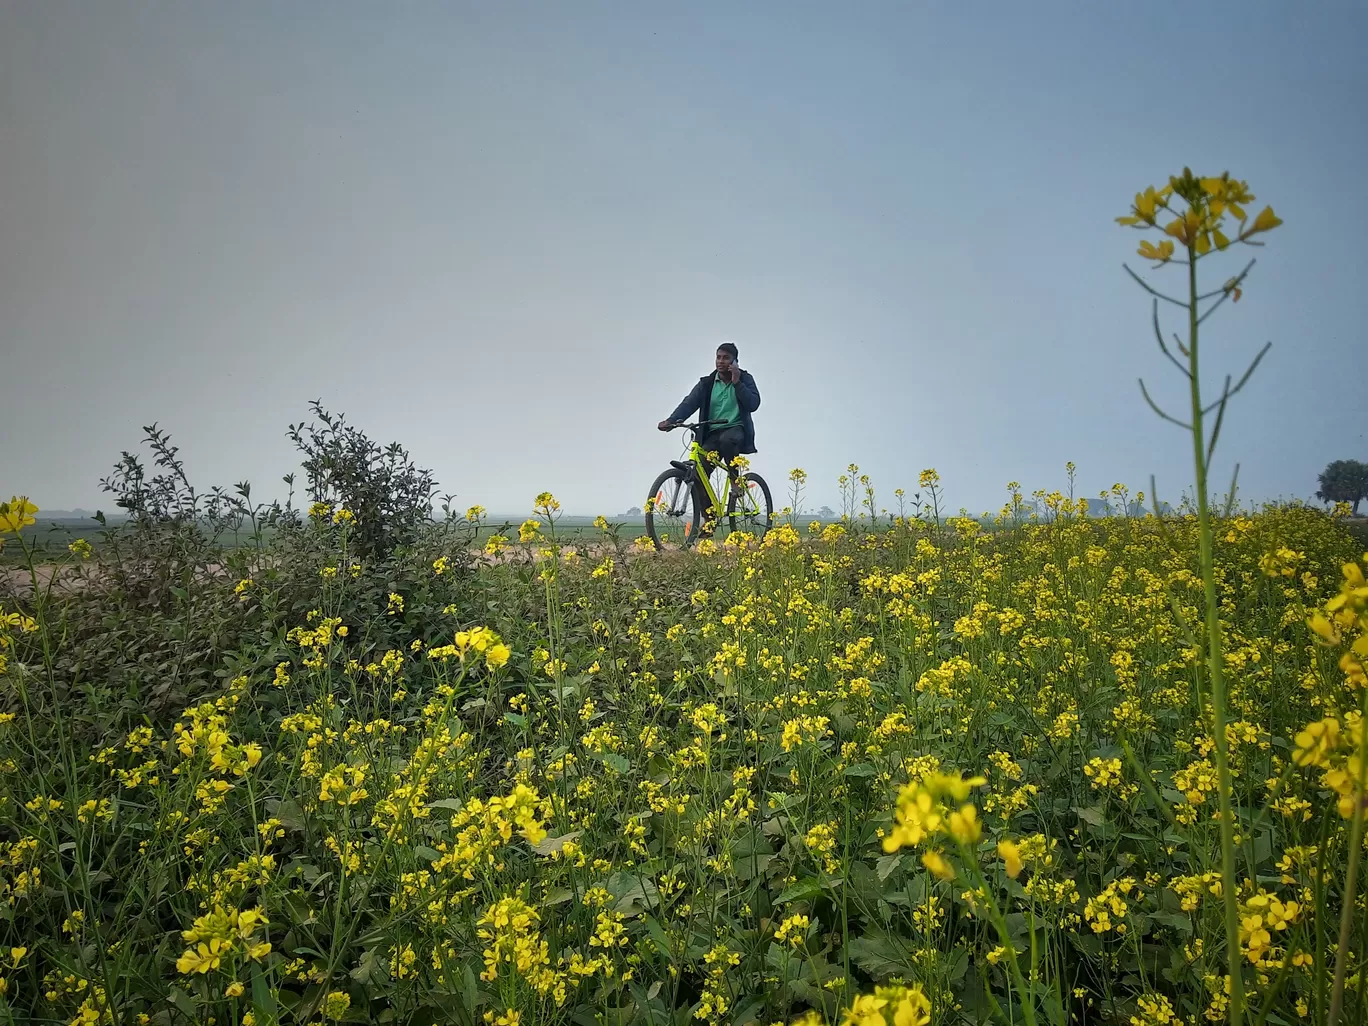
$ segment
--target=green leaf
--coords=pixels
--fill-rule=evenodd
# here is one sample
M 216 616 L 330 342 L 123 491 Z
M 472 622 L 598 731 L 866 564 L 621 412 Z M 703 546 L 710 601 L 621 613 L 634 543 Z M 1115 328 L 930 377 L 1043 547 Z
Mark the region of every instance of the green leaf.
M 599 753 L 599 758 L 601 762 L 621 775 L 626 775 L 630 773 L 631 767 L 630 762 L 623 756 L 619 754 L 610 752 Z
M 667 960 L 667 963 L 673 964 L 674 956 L 669 940 L 661 924 L 652 916 L 646 915 L 643 919 L 648 933 L 656 945 L 663 958 Z
M 171 1004 L 191 1021 L 196 1021 L 199 1013 L 195 1002 L 191 996 L 179 987 L 174 985 L 169 988 L 169 994 L 168 998 Z
M 895 975 L 914 975 L 917 970 L 901 946 L 889 936 L 878 934 L 867 934 L 853 939 L 847 944 L 846 950 L 851 960 L 876 981 L 883 980 Z
M 569 888 L 560 887 L 549 891 L 541 903 L 542 908 L 552 907 L 556 905 L 562 904 L 573 899 L 575 895 Z
M 655 907 L 659 902 L 658 888 L 652 880 L 639 878 L 619 871 L 611 876 L 607 884 L 609 892 L 618 896 L 613 911 L 629 916 L 634 916 L 647 909 Z
M 776 900 L 776 905 L 795 901 L 814 899 L 823 895 L 828 889 L 821 881 L 815 878 L 808 877 L 799 880 L 784 890 Z
M 378 947 L 387 944 L 393 936 L 391 926 L 384 924 L 376 927 L 357 937 L 355 943 L 362 948 Z
M 1262 865 L 1271 859 L 1274 849 L 1272 832 L 1268 830 L 1261 830 L 1253 837 L 1253 857 L 1255 865 Z
M 1187 937 L 1192 934 L 1193 928 L 1190 916 L 1184 913 L 1168 911 L 1154 911 L 1147 913 L 1149 919 L 1155 923 L 1170 928 Z
M 968 967 L 968 951 L 962 947 L 957 947 L 944 961 L 947 980 L 952 983 L 958 983 L 966 974 Z
M 737 838 L 733 850 L 734 862 L 748 860 L 754 855 L 773 855 L 775 848 L 764 835 L 751 830 Z
M 565 844 L 575 840 L 584 833 L 581 829 L 567 834 L 554 837 L 548 836 L 538 843 L 530 846 L 536 853 L 542 855 L 549 855 L 561 851 Z
M 271 1026 L 278 1022 L 277 1002 L 266 978 L 259 967 L 253 966 L 252 977 L 252 998 L 253 1010 L 257 1023 L 261 1026 Z
M 743 883 L 763 877 L 776 856 L 772 854 L 753 854 L 735 860 L 732 867 L 732 871 L 738 881 Z
M 1107 822 L 1104 809 L 1099 806 L 1074 806 L 1073 810 L 1081 820 L 1093 826 L 1104 826 Z
M 777 816 L 773 816 L 762 822 L 761 829 L 763 835 L 773 837 L 779 837 L 784 835 L 787 817 Z
M 283 827 L 288 830 L 295 831 L 304 830 L 305 818 L 302 810 L 294 800 L 286 800 L 278 803 L 272 809 L 269 802 L 267 807 L 272 817 L 280 820 Z
M 478 1001 L 478 989 L 475 977 L 471 966 L 468 962 L 462 967 L 461 978 L 461 995 L 463 1004 L 467 1013 L 473 1017 Z
M 387 960 L 382 959 L 379 948 L 369 948 L 364 950 L 356 966 L 351 970 L 350 975 L 352 979 L 364 985 L 384 979 L 388 975 Z
M 824 1014 L 831 1017 L 835 1010 L 834 996 L 820 987 L 801 979 L 788 979 L 787 984 L 790 991 L 800 1000 L 815 1008 L 822 1009 Z
M 1094 958 L 1100 958 L 1102 950 L 1102 942 L 1099 936 L 1089 933 L 1078 933 L 1071 938 L 1072 945 L 1087 956 Z
M 875 767 L 867 763 L 859 763 L 847 767 L 844 771 L 844 776 L 847 777 L 857 778 L 872 777 L 876 775 L 876 771 Z
M 759 1014 L 764 1009 L 767 998 L 762 995 L 754 995 L 740 1004 L 732 1015 L 731 1022 L 738 1026 L 742 1026 L 759 1021 Z
M 313 911 L 303 896 L 293 891 L 285 893 L 282 898 L 282 904 L 286 911 L 289 924 L 296 926 L 309 925 L 317 921 Z
M 904 855 L 900 852 L 889 855 L 882 856 L 876 860 L 876 871 L 878 878 L 881 882 L 886 881 L 889 876 L 898 868 Z

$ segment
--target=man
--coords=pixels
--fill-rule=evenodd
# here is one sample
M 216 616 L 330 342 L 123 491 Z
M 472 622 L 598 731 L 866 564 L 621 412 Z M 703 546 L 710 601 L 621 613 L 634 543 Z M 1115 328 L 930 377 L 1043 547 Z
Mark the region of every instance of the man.
M 704 376 L 666 420 L 659 422 L 658 430 L 669 431 L 697 411 L 699 422 L 722 421 L 704 429 L 706 433 L 699 441 L 705 451 L 715 451 L 721 456 L 723 464 L 731 471 L 731 461 L 740 453 L 756 453 L 752 414 L 760 405 L 760 396 L 753 377 L 737 365 L 738 349 L 733 342 L 724 342 L 716 350 L 714 372 Z

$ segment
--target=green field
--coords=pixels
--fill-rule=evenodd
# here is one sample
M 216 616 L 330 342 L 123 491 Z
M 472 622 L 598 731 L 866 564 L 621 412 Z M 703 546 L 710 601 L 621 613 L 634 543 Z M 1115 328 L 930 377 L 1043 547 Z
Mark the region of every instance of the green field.
M 1187 1024 L 1221 1016 L 1210 980 L 1244 964 L 1253 1000 L 1309 1008 L 1329 989 L 1327 950 L 1338 934 L 1355 784 L 1336 769 L 1352 757 L 1350 631 L 1334 646 L 1316 645 L 1306 619 L 1333 596 L 1360 543 L 1324 513 L 1291 507 L 1217 522 L 1219 596 L 1231 668 L 1233 803 L 1246 832 L 1234 882 L 1242 918 L 1267 924 L 1224 949 L 1211 738 L 1202 703 L 1205 674 L 1183 631 L 1200 616 L 1194 520 L 1076 518 L 986 531 L 974 520 L 775 531 L 701 552 L 573 560 L 548 540 L 528 545 L 528 561 L 439 570 L 440 539 L 349 573 L 347 532 L 324 518 L 269 541 L 261 557 L 238 548 L 233 575 L 193 574 L 164 589 L 62 592 L 34 607 L 13 599 L 0 626 L 5 723 L 0 723 L 0 950 L 21 949 L 0 1000 L 16 1021 L 76 1021 L 116 1007 L 116 1021 L 256 1023 L 395 1022 L 634 1024 L 835 1022 L 860 1000 L 888 1000 L 911 1022 L 975 1023 L 996 1004 L 1029 1001 L 1041 1020 L 1127 1023 L 1146 1008 L 1168 1007 Z M 565 518 L 556 533 L 566 544 L 595 530 L 589 518 Z M 1330 715 L 1345 725 L 1321 749 L 1306 731 Z M 53 552 L 70 534 L 27 528 Z M 1368 943 L 1355 917 L 1350 946 Z
M 102 547 L 110 533 L 122 530 L 118 523 L 105 528 L 93 520 L 53 519 L 40 518 L 26 536 L 27 542 L 36 548 L 40 561 L 57 561 L 67 554 L 67 547 L 77 539 L 86 539 L 95 549 Z M 559 541 L 569 544 L 602 539 L 602 534 L 594 525 L 595 517 L 579 516 L 565 516 L 557 522 L 555 530 Z M 500 518 L 482 525 L 476 540 L 481 544 L 493 534 L 502 533 L 516 539 L 518 526 L 522 518 Z M 645 526 L 643 517 L 609 517 L 610 524 L 620 526 L 618 534 L 623 541 L 630 542 L 644 534 Z M 255 544 L 250 531 L 238 531 L 223 534 L 218 541 L 226 550 Z M 1368 547 L 1368 517 L 1344 521 L 1345 530 L 1362 545 Z M 12 544 L 0 553 L 0 565 L 18 565 L 24 559 L 17 546 Z M 271 531 L 263 534 L 263 541 L 269 542 Z M 806 526 L 810 518 L 805 516 L 799 521 Z

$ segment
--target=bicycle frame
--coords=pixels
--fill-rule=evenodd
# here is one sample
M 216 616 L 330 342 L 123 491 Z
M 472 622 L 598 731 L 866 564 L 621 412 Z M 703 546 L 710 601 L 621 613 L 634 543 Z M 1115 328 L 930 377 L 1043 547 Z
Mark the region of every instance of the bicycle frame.
M 692 432 L 685 459 L 670 462 L 674 470 L 663 472 L 658 479 L 660 486 L 672 477 L 676 483 L 673 498 L 665 499 L 664 488 L 647 500 L 648 526 L 657 548 L 662 548 L 661 538 L 657 536 L 652 518 L 657 510 L 664 509 L 666 517 L 680 517 L 684 511 L 678 507 L 682 487 L 687 489 L 700 508 L 695 508 L 694 517 L 702 515 L 702 529 L 709 534 L 723 521 L 730 518 L 733 524 L 738 516 L 748 521 L 763 511 L 756 494 L 756 488 L 764 491 L 764 510 L 769 511 L 772 505 L 764 482 L 758 475 L 746 473 L 748 462 L 739 458 L 730 465 L 722 464 L 719 454 L 709 451 L 698 440 L 700 430 L 715 422 L 667 424 L 662 430 L 680 427 Z M 720 466 L 724 469 L 723 479 L 717 488 L 712 487 L 711 472 Z M 683 529 L 686 548 L 690 532 L 690 522 L 684 522 Z M 680 471 L 695 470 L 696 481 Z M 760 532 L 768 530 L 768 519 Z
M 690 443 L 689 460 L 697 468 L 702 486 L 711 503 L 709 512 L 713 514 L 715 519 L 721 519 L 726 514 L 726 503 L 731 489 L 733 469 L 728 467 L 719 494 L 712 487 L 707 465 L 704 458 L 706 452 L 696 439 Z

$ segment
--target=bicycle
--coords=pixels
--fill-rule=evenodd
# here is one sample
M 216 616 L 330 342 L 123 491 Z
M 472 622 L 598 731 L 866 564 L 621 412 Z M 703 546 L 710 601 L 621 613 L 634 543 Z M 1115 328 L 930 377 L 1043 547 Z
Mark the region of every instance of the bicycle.
M 725 519 L 730 531 L 747 530 L 761 538 L 773 523 L 773 503 L 769 487 L 761 476 L 753 472 L 738 474 L 734 467 L 727 467 L 718 491 L 713 487 L 705 451 L 697 440 L 703 429 L 723 422 L 717 421 L 675 424 L 692 435 L 686 460 L 670 460 L 671 466 L 657 477 L 651 486 L 645 506 L 645 522 L 648 535 L 659 552 L 676 537 L 680 548 L 686 549 L 693 545 L 701 533 L 711 534 L 716 525 Z M 705 525 L 703 518 L 705 510 L 710 517 Z

